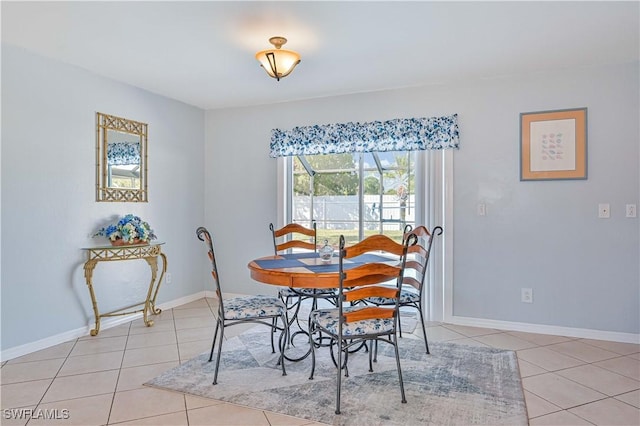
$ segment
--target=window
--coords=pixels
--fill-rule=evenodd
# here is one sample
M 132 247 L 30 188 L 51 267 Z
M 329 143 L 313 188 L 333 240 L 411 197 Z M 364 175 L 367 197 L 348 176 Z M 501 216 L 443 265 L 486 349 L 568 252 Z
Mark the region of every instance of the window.
M 423 156 L 415 151 L 399 151 L 397 152 L 313 155 L 290 157 L 289 177 L 291 190 L 290 197 L 290 220 L 308 226 L 312 221 L 316 221 L 319 241 L 327 239 L 335 245 L 340 235 L 344 235 L 348 245 L 352 244 L 374 234 L 384 234 L 400 242 L 405 225 L 416 225 L 416 207 L 422 203 L 416 197 L 416 159 Z

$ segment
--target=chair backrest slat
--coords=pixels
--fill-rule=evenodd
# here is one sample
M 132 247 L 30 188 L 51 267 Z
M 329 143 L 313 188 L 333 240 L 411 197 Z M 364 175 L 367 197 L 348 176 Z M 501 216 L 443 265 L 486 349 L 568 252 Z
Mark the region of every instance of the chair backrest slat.
M 438 226 L 434 228 L 432 233 L 424 226 L 419 226 L 414 229 L 407 225 L 403 236 L 403 240 L 413 235 L 417 238 L 417 243 L 408 247 L 408 253 L 406 263 L 405 275 L 403 279 L 403 284 L 407 284 L 412 286 L 418 290 L 421 295 L 423 291 L 429 257 L 434 238 L 434 235 L 440 235 L 443 231 L 442 227 Z M 416 275 L 413 277 L 411 271 Z
M 364 299 L 371 297 L 375 297 L 392 298 L 398 297 L 399 291 L 397 288 L 395 288 L 384 286 L 367 286 L 365 287 L 357 288 L 353 290 L 344 292 L 344 301 L 352 301 Z
M 407 236 L 401 244 L 383 235 L 373 235 L 350 247 L 346 247 L 344 236 L 340 237 L 339 263 L 340 279 L 338 306 L 340 319 L 339 326 L 339 334 L 342 334 L 342 325 L 350 322 L 371 319 L 383 319 L 394 318 L 396 325 L 399 306 L 400 285 L 402 284 L 408 245 L 417 243 L 417 236 Z M 344 310 L 344 302 L 354 303 L 371 297 L 381 297 L 395 301 L 394 308 L 383 308 L 370 306 L 353 310 Z M 380 262 L 369 262 L 350 269 L 345 269 L 345 260 L 364 254 L 376 254 L 385 257 L 389 256 L 390 261 L 386 263 Z M 395 286 L 383 285 L 393 282 Z
M 384 319 L 393 318 L 396 312 L 394 309 L 377 307 L 368 307 L 351 312 L 346 312 L 343 314 L 345 323 L 352 322 L 370 319 Z
M 198 239 L 202 241 L 206 244 L 209 253 L 207 253 L 212 265 L 211 273 L 215 284 L 215 293 L 219 300 L 218 307 L 218 314 L 222 316 L 224 311 L 223 300 L 220 282 L 215 255 L 213 243 L 211 236 L 208 230 L 204 227 L 198 227 L 196 231 L 196 235 Z
M 300 248 L 316 252 L 317 248 L 317 235 L 316 224 L 314 221 L 311 228 L 307 228 L 297 223 L 290 223 L 276 230 L 272 222 L 269 226 L 272 233 L 274 249 L 274 254 L 277 255 L 291 248 Z M 311 237 L 308 239 L 300 239 L 301 234 L 302 236 Z

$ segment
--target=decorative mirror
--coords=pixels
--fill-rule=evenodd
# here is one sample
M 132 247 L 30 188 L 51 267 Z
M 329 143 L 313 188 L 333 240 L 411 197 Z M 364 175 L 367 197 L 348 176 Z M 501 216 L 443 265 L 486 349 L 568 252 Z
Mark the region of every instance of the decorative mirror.
M 148 202 L 147 181 L 147 124 L 97 112 L 96 121 L 96 200 L 107 202 Z

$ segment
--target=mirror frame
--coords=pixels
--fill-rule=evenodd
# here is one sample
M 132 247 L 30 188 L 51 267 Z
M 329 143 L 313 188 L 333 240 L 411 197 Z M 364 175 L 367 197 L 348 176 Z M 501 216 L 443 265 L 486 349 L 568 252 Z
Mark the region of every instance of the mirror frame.
M 96 114 L 96 201 L 101 202 L 148 202 L 147 177 L 147 125 L 148 124 L 98 112 Z M 140 138 L 140 188 L 136 189 L 128 188 L 116 188 L 107 186 L 108 178 L 107 148 L 108 140 L 107 135 L 109 130 L 113 130 L 136 135 Z

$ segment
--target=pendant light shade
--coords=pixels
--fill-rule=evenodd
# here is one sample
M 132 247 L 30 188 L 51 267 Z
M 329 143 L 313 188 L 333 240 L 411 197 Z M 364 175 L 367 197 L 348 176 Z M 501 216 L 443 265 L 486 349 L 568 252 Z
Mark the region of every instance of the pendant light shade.
M 274 45 L 275 49 L 264 50 L 257 52 L 255 56 L 267 73 L 270 76 L 279 81 L 280 79 L 289 75 L 300 61 L 300 57 L 298 53 L 290 50 L 285 50 L 280 48 L 287 42 L 286 38 L 277 36 L 269 39 L 269 42 Z

